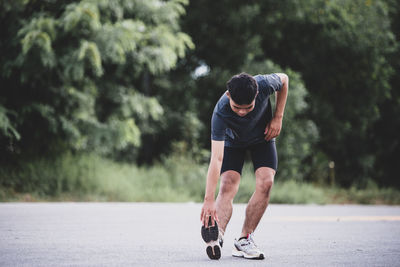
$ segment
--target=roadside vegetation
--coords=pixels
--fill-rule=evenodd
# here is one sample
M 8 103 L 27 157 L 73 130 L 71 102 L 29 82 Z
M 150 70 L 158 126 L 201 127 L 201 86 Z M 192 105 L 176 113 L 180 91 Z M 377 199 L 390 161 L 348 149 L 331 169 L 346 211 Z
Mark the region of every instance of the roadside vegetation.
M 76 156 L 67 154 L 57 159 L 49 160 L 40 159 L 24 164 L 15 170 L 5 169 L 0 169 L 0 179 L 14 182 L 6 187 L 0 187 L 0 201 L 6 202 L 13 201 L 30 201 L 34 202 L 49 201 L 90 201 L 153 202 L 201 202 L 204 195 L 205 181 L 207 164 L 197 164 L 194 160 L 178 156 L 173 156 L 166 158 L 161 162 L 150 167 L 132 165 L 114 162 L 95 155 L 84 155 Z M 271 196 L 271 203 L 306 204 L 381 204 L 400 205 L 400 190 L 380 188 L 371 180 L 364 188 L 351 187 L 346 189 L 334 186 L 316 185 L 312 183 L 289 180 L 284 180 L 278 173 Z M 246 162 L 239 191 L 235 199 L 235 203 L 246 203 L 254 190 L 255 182 L 251 164 Z
M 226 89 L 226 83 L 235 73 L 246 72 L 252 75 L 283 72 L 290 77 L 289 96 L 286 104 L 282 131 L 277 140 L 279 168 L 271 198 L 272 203 L 333 203 L 400 204 L 400 180 L 398 176 L 400 117 L 400 60 L 400 2 L 395 0 L 310 0 L 306 1 L 276 0 L 253 1 L 211 0 L 72 0 L 64 1 L 0 0 L 1 41 L 0 49 L 0 201 L 7 201 L 202 201 L 210 147 L 210 118 L 216 103 Z M 255 186 L 250 164 L 245 167 L 241 188 L 235 202 L 247 202 Z

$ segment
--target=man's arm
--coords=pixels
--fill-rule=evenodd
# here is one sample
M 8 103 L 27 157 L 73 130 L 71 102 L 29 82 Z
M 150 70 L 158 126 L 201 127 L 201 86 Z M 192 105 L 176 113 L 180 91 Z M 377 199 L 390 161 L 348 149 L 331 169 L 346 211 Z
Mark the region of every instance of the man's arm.
M 208 170 L 206 185 L 206 190 L 204 200 L 203 207 L 201 211 L 201 221 L 203 225 L 208 226 L 208 222 L 210 215 L 212 219 L 212 224 L 214 227 L 214 220 L 218 221 L 216 210 L 215 201 L 215 193 L 221 169 L 223 157 L 224 147 L 224 141 L 217 141 L 211 140 L 211 158 Z
M 280 78 L 282 83 L 282 87 L 281 90 L 276 92 L 276 108 L 273 119 L 271 121 L 267 126 L 265 130 L 264 134 L 266 134 L 265 139 L 268 141 L 278 136 L 280 133 L 282 126 L 282 121 L 288 93 L 289 83 L 289 79 L 287 75 L 283 73 L 276 73 Z

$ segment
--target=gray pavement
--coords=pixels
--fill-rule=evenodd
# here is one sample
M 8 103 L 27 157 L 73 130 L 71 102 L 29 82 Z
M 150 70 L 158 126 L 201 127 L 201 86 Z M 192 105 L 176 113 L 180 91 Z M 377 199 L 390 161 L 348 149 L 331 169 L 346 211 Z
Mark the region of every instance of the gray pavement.
M 222 250 L 222 258 L 218 261 L 210 261 L 205 252 L 205 245 L 201 239 L 199 215 L 202 204 L 188 203 L 183 204 L 151 203 L 0 203 L 0 266 L 266 266 L 400 266 L 400 206 L 351 206 L 329 205 L 325 206 L 307 205 L 270 205 L 255 234 L 256 244 L 266 252 L 266 260 L 258 261 L 233 258 L 230 254 L 234 238 L 240 234 L 246 205 L 235 205 L 233 216 L 225 235 L 225 244 Z

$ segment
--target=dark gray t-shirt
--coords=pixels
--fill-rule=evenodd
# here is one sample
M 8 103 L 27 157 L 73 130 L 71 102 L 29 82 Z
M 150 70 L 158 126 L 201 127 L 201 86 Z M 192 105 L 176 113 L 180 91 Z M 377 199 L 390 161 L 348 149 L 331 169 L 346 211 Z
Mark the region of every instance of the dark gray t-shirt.
M 221 96 L 214 109 L 211 124 L 211 139 L 217 141 L 221 141 L 225 140 L 225 146 L 234 147 L 242 147 L 262 142 L 264 139 L 264 132 L 267 124 L 272 118 L 272 109 L 269 97 L 272 94 L 276 91 L 281 91 L 282 83 L 278 75 L 274 74 L 267 75 L 256 75 L 254 77 L 257 82 L 259 92 L 256 98 L 254 109 L 245 116 L 241 117 L 231 110 L 229 99 L 225 93 Z

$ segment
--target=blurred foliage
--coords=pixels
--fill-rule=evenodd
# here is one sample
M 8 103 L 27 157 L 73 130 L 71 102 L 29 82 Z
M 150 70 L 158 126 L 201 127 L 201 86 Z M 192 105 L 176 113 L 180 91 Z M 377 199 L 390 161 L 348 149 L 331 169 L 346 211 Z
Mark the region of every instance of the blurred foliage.
M 361 187 L 366 186 L 366 181 L 373 179 L 384 185 L 398 184 L 392 162 L 400 157 L 399 145 L 394 134 L 399 131 L 398 118 L 392 112 L 396 113 L 398 89 L 394 72 L 398 68 L 399 56 L 395 36 L 398 36 L 398 13 L 399 7 L 396 1 L 386 0 L 367 1 L 363 0 L 347 1 L 343 0 L 279 1 L 222 1 L 201 0 L 190 2 L 183 23 L 183 30 L 191 36 L 197 48 L 185 58 L 186 67 L 194 71 L 197 66 L 206 65 L 210 67 L 210 74 L 197 80 L 194 91 L 196 96 L 203 107 L 199 107 L 201 120 L 207 125 L 214 104 L 220 95 L 225 81 L 233 74 L 243 71 L 254 63 L 269 59 L 286 69 L 288 67 L 301 74 L 305 87 L 309 93 L 305 95 L 306 106 L 303 116 L 314 123 L 317 127 L 319 134 L 318 142 L 309 148 L 313 153 L 311 157 L 301 163 L 311 165 L 304 168 L 310 171 L 304 176 L 314 180 L 321 180 L 321 177 L 328 177 L 328 163 L 332 161 L 335 165 L 336 180 L 340 185 L 349 186 L 355 182 Z M 294 131 L 297 126 L 284 124 L 282 135 L 287 131 Z M 206 88 L 221 88 L 221 90 L 208 90 L 204 92 Z M 292 107 L 288 105 L 285 111 L 289 114 Z M 287 150 L 286 146 L 279 146 L 278 150 Z M 246 64 L 250 58 L 252 64 Z M 259 70 L 262 74 L 268 71 Z M 382 142 L 381 137 L 387 138 Z
M 178 58 L 184 57 L 186 49 L 194 47 L 190 37 L 179 30 L 179 18 L 184 12 L 185 0 L 164 1 L 158 0 L 144 1 L 104 0 L 100 1 L 84 0 L 80 1 L 2 1 L 0 20 L 2 24 L 1 61 L 0 81 L 2 85 L 0 96 L 0 137 L 1 145 L 8 148 L 10 154 L 44 154 L 48 151 L 62 151 L 69 148 L 78 151 L 92 151 L 104 155 L 114 155 L 127 150 L 132 151 L 138 150 L 141 144 L 141 135 L 157 131 L 164 111 L 163 107 L 148 89 L 147 76 L 160 74 L 171 69 L 176 65 Z
M 400 130 L 400 77 L 399 73 L 400 67 L 400 2 L 395 0 L 388 0 L 389 6 L 390 7 L 389 12 L 391 19 L 391 28 L 396 40 L 396 50 L 389 56 L 389 61 L 396 74 L 391 77 L 390 82 L 391 87 L 390 94 L 379 106 L 380 115 L 380 119 L 375 122 L 371 137 L 373 146 L 372 149 L 376 154 L 376 160 L 374 172 L 379 184 L 394 185 L 400 188 L 400 179 L 398 179 L 398 167 L 400 156 L 400 140 L 399 136 Z
M 390 27 L 391 22 L 386 1 L 367 1 L 361 0 L 351 1 L 335 0 L 330 1 L 314 0 L 312 1 L 275 1 L 263 2 L 260 13 L 265 15 L 257 17 L 258 30 L 264 28 L 273 29 L 270 34 L 263 35 L 262 46 L 266 55 L 283 66 L 288 66 L 300 72 L 310 93 L 307 101 L 310 105 L 308 114 L 317 125 L 320 132 L 320 138 L 317 149 L 323 151 L 335 164 L 337 181 L 341 184 L 348 186 L 355 182 L 363 186 L 367 180 L 373 177 L 379 181 L 381 177 L 376 172 L 376 160 L 377 148 L 372 145 L 379 134 L 374 129 L 374 125 L 381 117 L 380 105 L 390 97 L 390 80 L 395 71 L 389 60 L 396 47 L 395 39 Z
M 290 86 L 281 135 L 277 139 L 279 166 L 277 180 L 296 180 L 285 188 L 296 188 L 297 182 L 310 181 L 319 184 L 336 183 L 341 186 L 371 188 L 371 182 L 381 186 L 394 185 L 400 187 L 397 171 L 400 148 L 398 134 L 400 130 L 400 76 L 394 72 L 400 69 L 400 4 L 395 0 L 280 0 L 253 1 L 225 0 L 77 0 L 57 1 L 6 0 L 0 2 L 1 39 L 0 44 L 0 128 L 1 164 L 19 175 L 3 180 L 0 185 L 14 187 L 13 178 L 28 183 L 31 171 L 23 171 L 35 166 L 24 164 L 39 156 L 35 165 L 50 157 L 64 157 L 66 150 L 76 154 L 89 152 L 121 161 L 156 164 L 163 163 L 165 168 L 154 171 L 151 175 L 163 176 L 164 170 L 173 175 L 167 179 L 174 185 L 204 187 L 204 170 L 197 170 L 196 163 L 203 167 L 209 159 L 211 113 L 216 103 L 225 90 L 225 83 L 233 75 L 243 71 L 253 74 L 284 72 L 290 76 Z M 46 194 L 60 187 L 58 177 L 43 172 L 43 184 L 52 184 Z M 168 184 L 153 182 L 152 186 L 165 187 L 168 195 L 173 191 Z M 203 192 L 189 187 L 188 192 L 197 196 Z M 122 177 L 120 186 L 133 187 Z M 85 165 L 78 165 L 76 169 L 86 169 Z M 148 175 L 139 170 L 135 175 Z M 35 184 L 42 184 L 39 177 Z
M 176 154 L 164 159 L 162 164 L 155 164 L 150 167 L 139 167 L 131 164 L 121 163 L 92 154 L 73 155 L 68 153 L 56 158 L 36 159 L 20 163 L 20 168 L 13 168 L 9 166 L 0 169 L 0 201 L 128 201 L 151 202 L 202 202 L 204 195 L 204 180 L 198 177 L 205 177 L 207 170 L 207 164 L 199 164 L 196 160 Z M 400 191 L 392 188 L 380 188 L 372 181 L 368 181 L 366 189 L 361 190 L 354 187 L 347 189 L 332 187 L 321 187 L 305 182 L 298 182 L 294 180 L 280 181 L 275 182 L 271 197 L 271 203 L 310 204 L 308 203 L 323 204 L 334 203 L 338 204 L 351 203 L 400 205 Z M 235 198 L 235 203 L 246 203 L 254 192 L 255 182 L 252 164 L 245 164 L 239 191 Z M 13 183 L 13 187 L 3 182 Z

